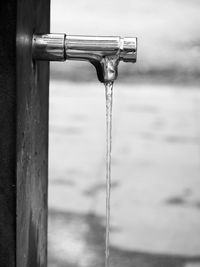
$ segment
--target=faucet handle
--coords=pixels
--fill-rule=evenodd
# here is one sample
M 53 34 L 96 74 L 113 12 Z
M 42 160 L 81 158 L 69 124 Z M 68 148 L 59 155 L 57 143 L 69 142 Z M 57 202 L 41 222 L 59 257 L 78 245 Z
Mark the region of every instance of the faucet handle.
M 120 53 L 120 60 L 124 61 L 125 62 L 130 62 L 135 63 L 137 58 L 137 38 L 131 37 L 124 37 L 126 38 L 121 38 Z

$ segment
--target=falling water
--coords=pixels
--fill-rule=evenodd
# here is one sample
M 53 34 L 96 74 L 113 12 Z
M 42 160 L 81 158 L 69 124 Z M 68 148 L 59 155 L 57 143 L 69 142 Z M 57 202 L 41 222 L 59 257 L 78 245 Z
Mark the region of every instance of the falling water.
M 105 247 L 105 267 L 109 267 L 109 243 L 110 223 L 110 201 L 111 181 L 111 155 L 112 135 L 112 100 L 113 86 L 113 82 L 108 82 L 106 83 L 105 84 L 106 104 L 106 149 L 107 147 L 106 156 L 106 226 Z

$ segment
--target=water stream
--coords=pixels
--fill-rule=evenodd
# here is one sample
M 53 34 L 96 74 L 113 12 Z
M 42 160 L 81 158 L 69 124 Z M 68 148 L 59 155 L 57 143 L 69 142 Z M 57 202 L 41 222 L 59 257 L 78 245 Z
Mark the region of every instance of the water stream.
M 109 244 L 110 224 L 110 202 L 111 182 L 111 155 L 112 135 L 112 108 L 113 88 L 113 82 L 107 82 L 109 83 L 105 83 L 106 106 L 106 221 L 105 250 L 105 267 L 109 267 Z

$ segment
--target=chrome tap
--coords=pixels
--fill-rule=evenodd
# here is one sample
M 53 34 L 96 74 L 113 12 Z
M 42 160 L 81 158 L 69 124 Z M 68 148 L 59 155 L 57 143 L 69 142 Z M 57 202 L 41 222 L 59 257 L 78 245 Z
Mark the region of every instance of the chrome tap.
M 62 34 L 46 34 L 36 35 L 36 33 L 33 37 L 32 48 L 33 58 L 37 60 L 59 61 L 72 60 L 84 60 L 91 62 L 95 66 L 97 73 L 98 78 L 100 82 L 110 82 L 114 81 L 117 77 L 118 73 L 118 67 L 119 61 L 129 62 L 136 63 L 137 47 L 137 39 L 132 37 L 120 38 L 122 37 L 108 37 L 86 36 L 77 36 Z

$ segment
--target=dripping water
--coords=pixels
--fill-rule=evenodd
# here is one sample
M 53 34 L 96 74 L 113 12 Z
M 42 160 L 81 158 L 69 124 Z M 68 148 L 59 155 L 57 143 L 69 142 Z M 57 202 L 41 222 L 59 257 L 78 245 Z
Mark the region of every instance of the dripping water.
M 105 267 L 109 267 L 109 244 L 110 224 L 110 203 L 111 183 L 111 155 L 112 135 L 112 108 L 113 88 L 113 82 L 109 82 L 105 83 L 106 106 L 106 223 L 105 244 Z

